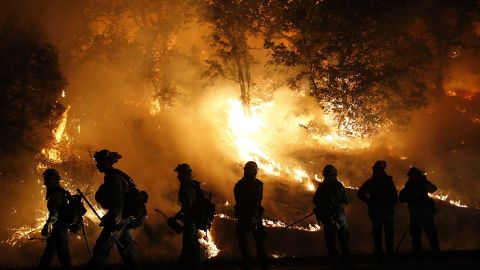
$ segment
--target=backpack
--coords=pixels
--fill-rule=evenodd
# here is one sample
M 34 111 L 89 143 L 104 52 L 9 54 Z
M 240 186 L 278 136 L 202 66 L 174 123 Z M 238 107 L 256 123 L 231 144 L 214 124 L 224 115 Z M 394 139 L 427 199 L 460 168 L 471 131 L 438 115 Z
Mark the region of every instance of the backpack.
M 199 184 L 195 185 L 196 195 L 196 201 L 194 206 L 193 217 L 194 220 L 198 229 L 206 231 L 210 229 L 214 218 L 215 210 L 216 205 L 211 201 L 212 193 L 206 191 L 201 188 Z
M 87 210 L 83 204 L 81 195 L 72 195 L 67 191 L 63 189 L 63 191 L 65 194 L 66 201 L 66 205 L 64 209 L 65 217 L 65 222 L 69 231 L 73 233 L 78 232 L 82 228 L 83 224 L 83 216 L 86 214 Z
M 147 218 L 147 211 L 146 204 L 148 200 L 148 195 L 146 191 L 140 191 L 136 186 L 132 178 L 122 171 L 120 170 L 115 170 L 125 181 L 127 185 L 127 190 L 125 195 L 125 199 L 123 211 L 123 216 L 126 218 L 130 217 L 132 218 L 129 228 L 137 228 L 143 225 L 143 221 Z

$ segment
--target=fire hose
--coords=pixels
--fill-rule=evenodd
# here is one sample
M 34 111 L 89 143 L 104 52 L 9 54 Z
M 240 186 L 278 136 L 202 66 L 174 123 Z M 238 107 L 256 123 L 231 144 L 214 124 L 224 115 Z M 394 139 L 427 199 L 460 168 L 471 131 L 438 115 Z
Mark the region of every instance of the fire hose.
M 95 215 L 96 215 L 101 222 L 102 219 L 94 207 L 89 201 L 86 197 L 80 190 L 81 189 L 77 189 L 77 191 L 82 197 L 87 204 Z M 116 236 L 114 232 L 112 232 L 111 235 L 118 247 L 120 247 L 122 253 L 126 253 L 130 247 L 129 245 L 126 249 L 124 246 L 120 241 L 118 237 Z M 121 231 L 122 231 L 127 228 L 126 227 L 128 224 L 129 223 L 125 223 L 122 227 Z

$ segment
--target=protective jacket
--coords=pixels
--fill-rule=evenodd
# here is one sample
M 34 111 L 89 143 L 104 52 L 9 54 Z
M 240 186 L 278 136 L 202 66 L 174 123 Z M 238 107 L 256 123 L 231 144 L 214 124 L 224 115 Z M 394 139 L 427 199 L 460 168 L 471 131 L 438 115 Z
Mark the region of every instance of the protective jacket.
M 180 213 L 184 216 L 193 219 L 194 217 L 194 211 L 196 207 L 197 198 L 198 194 L 198 190 L 200 189 L 200 182 L 196 180 L 192 179 L 188 179 L 181 182 L 178 194 L 178 202 L 181 207 Z
M 386 210 L 380 212 L 393 212 L 394 207 L 397 201 L 397 191 L 393 182 L 392 177 L 383 172 L 379 173 L 376 173 L 361 186 L 358 191 L 357 194 L 361 201 L 368 203 L 369 211 L 371 212 L 377 210 L 379 208 Z
M 339 214 L 344 215 L 344 210 L 343 205 L 349 202 L 345 189 L 342 183 L 335 178 L 327 178 L 321 183 L 315 193 L 313 198 L 313 202 L 316 207 L 315 211 L 317 216 L 317 220 L 328 219 L 334 216 Z
M 407 202 L 409 210 L 415 212 L 421 212 L 427 214 L 429 213 L 433 214 L 435 209 L 434 205 L 434 201 L 428 195 L 428 193 L 432 193 L 436 191 L 437 187 L 427 179 L 425 175 L 421 174 L 417 174 L 419 175 L 414 175 L 409 178 L 404 188 L 400 191 L 399 198 L 400 202 Z
M 66 222 L 67 209 L 69 192 L 67 191 L 59 185 L 51 188 L 47 189 L 46 200 L 47 198 L 47 208 L 49 212 L 49 216 L 47 222 L 47 223 L 52 224 L 58 224 L 62 223 L 66 226 L 65 222 Z
M 47 239 L 47 244 L 39 264 L 39 269 L 48 269 L 55 255 L 57 255 L 58 259 L 63 270 L 67 270 L 71 268 L 71 259 L 68 242 L 67 231 L 67 206 L 68 200 L 67 200 L 69 193 L 59 185 L 47 189 L 46 199 L 48 200 L 47 205 L 49 216 L 44 228 L 42 232 L 48 233 L 48 229 L 51 225 L 52 229 L 50 234 Z
M 242 219 L 249 219 L 253 217 L 261 218 L 263 215 L 262 198 L 263 200 L 263 182 L 257 179 L 249 179 L 244 177 L 237 182 L 234 188 L 234 194 L 236 203 L 235 207 L 235 211 L 237 218 Z
M 128 184 L 118 169 L 112 169 L 105 172 L 104 183 L 100 186 L 95 195 L 96 200 L 103 208 L 109 210 L 102 219 L 103 225 L 107 226 L 116 225 L 120 223 L 124 217 L 123 212 L 126 196 L 128 189 Z

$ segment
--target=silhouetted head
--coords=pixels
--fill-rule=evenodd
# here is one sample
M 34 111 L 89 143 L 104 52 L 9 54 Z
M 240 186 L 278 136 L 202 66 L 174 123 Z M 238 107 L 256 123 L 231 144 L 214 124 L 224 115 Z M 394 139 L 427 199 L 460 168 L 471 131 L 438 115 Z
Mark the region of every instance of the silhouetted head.
M 418 176 L 425 175 L 425 173 L 426 172 L 422 171 L 416 167 L 411 167 L 407 173 L 407 176 L 412 177 Z
M 383 160 L 377 160 L 373 166 L 372 165 L 373 172 L 384 172 L 387 166 L 387 162 Z
M 182 183 L 182 181 L 191 179 L 192 175 L 192 170 L 189 164 L 185 163 L 181 163 L 183 164 L 178 164 L 174 171 L 177 172 L 177 177 Z
M 49 168 L 45 170 L 43 174 L 44 181 L 44 185 L 48 188 L 54 187 L 54 186 L 58 185 L 61 178 L 57 170 L 56 170 L 52 168 Z
M 256 177 L 258 170 L 258 166 L 256 162 L 252 161 L 248 161 L 244 166 L 244 177 L 247 178 L 252 179 L 256 178 Z
M 105 172 L 112 168 L 113 164 L 115 164 L 122 157 L 119 153 L 115 152 L 111 152 L 110 150 L 105 149 L 95 152 L 94 157 L 94 158 L 96 162 L 96 166 L 100 173 L 101 172 Z
M 322 174 L 325 178 L 326 179 L 336 178 L 337 176 L 337 172 L 336 168 L 332 165 L 326 165 L 323 170 Z

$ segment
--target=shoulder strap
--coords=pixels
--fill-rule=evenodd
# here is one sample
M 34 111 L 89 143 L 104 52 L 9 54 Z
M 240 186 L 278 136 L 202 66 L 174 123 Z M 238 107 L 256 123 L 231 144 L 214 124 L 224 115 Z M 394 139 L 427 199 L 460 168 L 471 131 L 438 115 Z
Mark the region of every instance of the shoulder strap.
M 115 174 L 116 173 L 124 179 L 127 184 L 128 187 L 134 187 L 136 186 L 132 178 L 124 172 L 118 169 L 114 169 Z
M 210 201 L 211 201 L 211 199 L 212 193 L 205 190 L 201 188 L 201 182 L 194 180 L 193 179 L 192 185 L 195 189 L 197 193 L 197 201 L 201 199 L 207 199 Z M 206 196 L 206 194 L 208 194 L 208 199 Z

